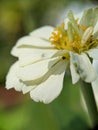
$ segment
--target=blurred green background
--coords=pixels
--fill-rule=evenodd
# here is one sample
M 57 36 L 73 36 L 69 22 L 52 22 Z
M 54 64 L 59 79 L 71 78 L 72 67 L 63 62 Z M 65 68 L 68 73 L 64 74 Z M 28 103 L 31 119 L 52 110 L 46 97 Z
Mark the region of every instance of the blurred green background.
M 4 85 L 5 83 L 5 78 L 9 68 L 11 65 L 16 59 L 10 55 L 10 51 L 13 45 L 15 45 L 16 41 L 21 37 L 28 34 L 28 33 L 41 26 L 47 25 L 51 25 L 55 26 L 56 24 L 60 24 L 60 23 L 64 18 L 68 9 L 72 9 L 75 13 L 80 11 L 90 6 L 94 6 L 94 0 L 92 4 L 92 2 L 88 0 L 42 0 L 44 1 L 38 0 L 0 0 L 0 130 L 87 130 L 90 125 L 90 122 L 87 116 L 87 114 L 83 109 L 81 103 L 80 95 L 79 84 L 72 86 L 70 76 L 68 75 L 65 76 L 64 87 L 62 92 L 60 96 L 54 101 L 50 104 L 49 105 L 45 105 L 41 103 L 36 103 L 31 100 L 29 96 L 29 94 L 25 95 L 21 94 L 23 93 L 16 92 L 12 89 L 13 90 L 6 90 Z

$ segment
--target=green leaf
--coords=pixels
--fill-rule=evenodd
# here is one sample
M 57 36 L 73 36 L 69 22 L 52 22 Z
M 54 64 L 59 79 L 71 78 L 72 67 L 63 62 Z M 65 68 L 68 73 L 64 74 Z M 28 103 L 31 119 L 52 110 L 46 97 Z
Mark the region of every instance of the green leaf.
M 79 117 L 80 116 L 75 116 L 70 122 L 68 125 L 68 126 L 65 127 L 64 130 L 88 130 L 88 126 L 85 124 L 84 120 Z

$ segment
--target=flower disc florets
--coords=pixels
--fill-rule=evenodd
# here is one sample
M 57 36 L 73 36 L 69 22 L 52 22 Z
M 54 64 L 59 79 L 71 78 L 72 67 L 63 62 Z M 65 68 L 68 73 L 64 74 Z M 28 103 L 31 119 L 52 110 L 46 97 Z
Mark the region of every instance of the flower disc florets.
M 94 39 L 93 34 L 94 29 L 93 26 L 84 26 L 78 23 L 79 19 L 75 19 L 71 11 L 70 11 L 68 15 L 69 21 L 66 25 L 66 23 L 61 23 L 63 24 L 59 27 L 56 27 L 52 33 L 52 36 L 50 38 L 51 43 L 55 45 L 57 49 L 62 50 L 66 50 L 71 51 L 75 53 L 79 53 L 80 54 L 81 52 L 88 51 L 88 50 L 93 48 L 97 46 L 98 44 L 98 39 Z

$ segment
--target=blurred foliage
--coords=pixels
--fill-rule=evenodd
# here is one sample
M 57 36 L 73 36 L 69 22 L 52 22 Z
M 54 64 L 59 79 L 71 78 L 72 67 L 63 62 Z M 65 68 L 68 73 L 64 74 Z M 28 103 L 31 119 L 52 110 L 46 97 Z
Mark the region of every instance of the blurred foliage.
M 62 92 L 60 96 L 54 101 L 51 104 L 47 105 L 40 103 L 36 103 L 31 100 L 26 99 L 28 100 L 22 101 L 24 102 L 20 104 L 11 108 L 0 109 L 0 130 L 87 130 L 87 119 L 82 108 L 81 104 L 80 93 L 78 84 L 77 84 L 73 87 L 72 88 L 71 80 L 67 75 L 65 78 L 64 84 L 65 84 Z M 67 81 L 67 85 L 66 83 Z
M 3 103 L 0 99 L 0 130 L 66 130 L 86 130 L 88 125 L 88 120 L 85 113 L 84 112 L 81 105 L 80 94 L 79 85 L 77 84 L 73 87 L 71 83 L 71 79 L 69 77 L 65 77 L 65 83 L 64 88 L 60 96 L 52 103 L 48 105 L 45 105 L 41 103 L 36 103 L 31 100 L 27 98 L 17 105 L 14 105 L 10 107 L 5 107 L 4 108 Z M 10 66 L 16 59 L 10 55 L 10 51 L 12 47 L 20 37 L 26 35 L 34 29 L 44 25 L 55 25 L 56 22 L 57 24 L 58 17 L 62 16 L 61 12 L 65 12 L 64 11 L 68 6 L 71 2 L 74 2 L 82 4 L 87 4 L 85 3 L 89 1 L 87 0 L 42 0 L 44 1 L 38 0 L 0 0 L 0 84 L 4 84 L 5 80 L 5 77 Z

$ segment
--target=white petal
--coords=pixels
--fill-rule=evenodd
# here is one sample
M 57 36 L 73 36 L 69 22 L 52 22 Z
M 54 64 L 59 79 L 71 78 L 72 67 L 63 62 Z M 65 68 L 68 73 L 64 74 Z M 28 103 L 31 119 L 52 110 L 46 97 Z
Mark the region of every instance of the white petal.
M 29 65 L 35 62 L 39 62 L 41 60 L 47 59 L 52 57 L 56 55 L 54 54 L 57 54 L 58 50 L 54 49 L 55 50 L 51 49 L 28 49 L 28 51 L 24 53 L 21 53 L 19 57 L 19 60 L 20 66 L 24 66 Z
M 22 90 L 23 94 L 25 94 L 32 90 L 32 88 L 33 90 L 35 86 L 29 86 L 23 85 Z
M 24 81 L 30 80 L 34 80 L 41 77 L 55 64 L 59 59 L 58 57 L 56 58 L 48 59 L 37 62 L 27 66 L 21 67 L 20 67 L 18 75 L 20 78 L 21 79 Z
M 93 63 L 94 68 L 97 74 L 97 76 L 96 80 L 92 82 L 93 92 L 94 90 L 95 98 L 98 106 L 98 60 L 94 60 Z
M 98 49 L 91 49 L 87 52 L 91 58 L 98 60 Z
M 93 66 L 97 74 L 98 74 L 98 60 L 93 60 Z
M 48 49 L 54 49 L 54 47 L 50 42 L 36 37 L 26 36 L 24 37 L 23 37 L 17 41 L 16 45 L 14 46 L 11 52 L 12 55 L 16 56 L 20 54 L 22 54 L 20 53 L 26 49 L 24 48 L 35 49 L 45 49 L 43 48 Z
M 42 27 L 38 29 L 37 29 L 29 34 L 34 37 L 38 37 L 44 39 L 49 40 L 49 38 L 51 35 L 51 34 L 54 30 L 55 29 L 51 26 L 46 26 Z
M 98 107 L 98 76 L 97 78 L 93 83 L 92 81 L 92 86 L 95 97 L 95 99 Z
M 71 59 L 70 62 L 70 67 L 72 79 L 72 83 L 75 84 L 77 81 L 78 83 L 79 77 L 80 79 L 79 73 L 78 73 L 75 65 Z
M 31 49 L 32 51 L 32 48 L 18 48 L 15 46 L 14 46 L 11 51 L 11 55 L 16 56 L 14 57 L 18 57 L 23 53 L 27 53 L 27 51 Z
M 93 34 L 97 32 L 98 30 L 98 22 L 97 22 L 94 28 L 94 30 Z M 98 38 L 98 37 L 97 36 L 97 38 Z
M 43 82 L 43 78 L 46 76 L 42 76 L 41 78 L 35 80 L 23 81 L 22 81 L 24 85 L 23 84 L 22 90 L 23 94 L 24 94 L 30 91 L 36 87 L 42 82 Z
M 80 55 L 71 53 L 71 56 L 73 63 L 76 67 L 76 69 L 83 81 L 84 80 L 86 82 L 93 82 L 91 81 L 95 80 L 96 76 L 96 74 L 91 63 L 90 62 L 90 61 L 86 54 L 84 54 L 84 53 Z
M 88 26 L 86 27 L 93 26 L 93 28 L 96 24 L 98 20 L 98 14 L 97 16 L 98 12 L 98 8 L 90 8 L 86 10 L 85 10 L 81 19 L 80 24 L 83 26 Z
M 92 86 L 94 94 L 97 104 L 98 106 L 98 76 L 95 81 L 92 82 Z
M 60 50 L 54 49 L 41 49 L 35 48 L 37 49 L 33 48 L 27 48 L 29 47 L 25 48 L 19 48 L 17 49 L 16 47 L 12 49 L 11 53 L 13 56 L 20 57 L 22 56 L 23 57 L 27 55 L 30 55 L 30 57 L 29 57 L 30 59 L 32 54 L 33 59 L 35 55 L 40 56 L 38 57 L 50 57 L 56 53 L 56 52 L 60 52 L 61 54 Z M 49 55 L 50 55 L 51 56 L 49 56 Z
M 47 103 L 45 104 L 49 103 L 55 99 L 60 93 L 62 89 L 63 85 L 63 80 L 66 68 L 67 65 L 65 61 L 59 61 L 49 72 L 47 75 L 48 75 L 48 77 L 45 81 L 45 79 L 43 79 L 43 82 L 38 86 L 30 92 L 30 95 L 33 100 L 37 102 L 40 102 L 38 101 L 42 102 Z
M 17 56 L 22 52 L 20 51 L 24 51 L 26 47 L 27 48 L 35 48 L 33 49 L 38 48 L 40 49 L 41 48 L 49 49 L 50 48 L 54 48 L 54 44 L 53 46 L 49 41 L 49 37 L 50 37 L 52 32 L 54 28 L 50 26 L 46 26 L 41 28 L 40 28 L 32 32 L 29 36 L 25 36 L 19 39 L 16 44 L 13 48 L 11 52 L 12 55 Z
M 17 41 L 16 46 L 16 47 L 20 47 L 24 46 L 22 47 L 26 46 L 28 47 L 31 46 L 29 47 L 43 48 L 53 48 L 53 45 L 48 41 L 50 40 L 45 40 L 38 37 L 26 36 L 25 36 L 21 38 Z
M 18 70 L 18 62 L 16 62 L 16 63 L 12 65 L 7 75 L 6 80 L 6 87 L 7 89 L 14 88 L 16 89 L 14 90 L 21 91 L 22 87 L 22 85 L 23 85 L 17 77 L 16 74 Z

